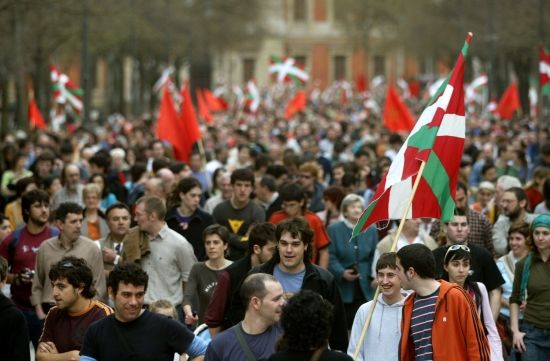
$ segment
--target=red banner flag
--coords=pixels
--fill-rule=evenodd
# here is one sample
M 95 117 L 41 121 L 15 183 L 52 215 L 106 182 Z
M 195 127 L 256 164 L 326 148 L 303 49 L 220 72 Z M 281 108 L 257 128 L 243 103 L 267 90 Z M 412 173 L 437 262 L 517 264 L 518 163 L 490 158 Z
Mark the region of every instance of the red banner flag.
M 508 87 L 505 91 L 500 100 L 497 107 L 497 114 L 503 119 L 511 120 L 514 114 L 520 107 L 519 93 L 517 83 L 513 82 Z
M 388 85 L 388 89 L 383 115 L 385 127 L 392 132 L 404 131 L 408 132 L 412 130 L 414 126 L 414 119 L 410 111 L 401 99 L 392 85 Z

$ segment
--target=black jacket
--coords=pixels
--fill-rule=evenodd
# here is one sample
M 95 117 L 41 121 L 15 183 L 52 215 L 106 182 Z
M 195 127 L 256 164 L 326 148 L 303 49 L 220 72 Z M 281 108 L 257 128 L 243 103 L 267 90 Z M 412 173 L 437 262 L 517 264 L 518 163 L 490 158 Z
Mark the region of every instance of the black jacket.
M 190 242 L 193 247 L 195 255 L 198 261 L 206 261 L 206 254 L 202 237 L 203 230 L 212 224 L 213 224 L 213 219 L 211 215 L 199 209 L 194 212 L 190 219 L 186 229 L 183 229 L 177 219 L 177 208 L 171 208 L 166 215 L 165 220 L 169 228 L 177 232 L 186 238 L 188 242 Z
M 347 350 L 349 341 L 347 327 L 345 309 L 339 290 L 332 274 L 328 271 L 320 267 L 310 263 L 305 263 L 306 268 L 302 288 L 303 290 L 307 289 L 318 293 L 331 303 L 334 307 L 334 318 L 331 335 L 329 341 L 331 349 L 339 350 L 345 353 Z M 273 274 L 276 263 L 273 259 L 252 269 L 248 274 L 257 273 L 262 273 Z
M 29 337 L 28 330 L 25 318 L 21 311 L 6 297 L 0 293 L 0 347 L 2 359 L 6 360 L 25 361 L 30 361 Z

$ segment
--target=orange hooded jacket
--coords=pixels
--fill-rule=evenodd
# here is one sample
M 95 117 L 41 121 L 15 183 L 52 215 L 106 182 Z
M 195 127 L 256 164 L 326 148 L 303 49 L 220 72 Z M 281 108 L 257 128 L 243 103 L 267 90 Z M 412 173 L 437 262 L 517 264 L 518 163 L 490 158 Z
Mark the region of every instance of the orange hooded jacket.
M 469 360 L 490 361 L 490 351 L 488 341 L 482 324 L 477 314 L 476 307 L 471 298 L 457 285 L 441 280 L 440 291 L 436 301 L 435 315 L 432 330 L 432 341 L 434 361 L 460 361 Z M 403 308 L 402 331 L 400 346 L 400 360 L 404 361 L 415 360 L 414 344 L 409 336 L 414 303 L 415 293 L 412 293 L 405 301 Z

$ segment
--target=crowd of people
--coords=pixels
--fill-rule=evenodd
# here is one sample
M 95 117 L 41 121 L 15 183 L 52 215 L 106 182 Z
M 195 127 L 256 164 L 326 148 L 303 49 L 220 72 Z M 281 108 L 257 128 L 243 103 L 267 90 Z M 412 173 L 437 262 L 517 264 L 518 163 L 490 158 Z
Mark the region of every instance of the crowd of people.
M 397 241 L 397 253 L 389 253 L 398 222 L 379 224 L 352 238 L 352 230 L 403 142 L 403 135 L 386 133 L 376 116 L 353 104 L 336 108 L 320 103 L 288 122 L 267 111 L 259 116 L 244 115 L 234 122 L 229 115 L 215 115 L 215 126 L 204 127 L 202 141 L 192 151 L 187 162 L 173 159 L 170 145 L 155 138 L 152 122 L 110 117 L 94 131 L 78 128 L 72 132 L 9 133 L 3 137 L 0 159 L 1 183 L 0 256 L 4 258 L 0 274 L 12 301 L 0 295 L 0 322 L 10 322 L 10 345 L 17 350 L 10 359 L 29 360 L 29 340 L 34 348 L 37 360 L 170 360 L 174 359 L 239 360 L 403 360 L 542 360 L 550 357 L 550 284 L 548 260 L 550 252 L 550 142 L 547 132 L 522 119 L 506 125 L 475 116 L 470 117 L 455 199 L 455 216 L 449 223 L 431 219 L 407 219 Z M 360 336 L 372 305 L 376 305 L 365 337 Z M 381 294 L 373 301 L 376 288 Z

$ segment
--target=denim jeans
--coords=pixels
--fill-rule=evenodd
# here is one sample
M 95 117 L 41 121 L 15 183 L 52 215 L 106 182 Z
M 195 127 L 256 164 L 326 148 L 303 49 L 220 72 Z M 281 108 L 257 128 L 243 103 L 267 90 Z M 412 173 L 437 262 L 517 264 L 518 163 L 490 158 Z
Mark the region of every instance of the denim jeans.
M 520 327 L 521 331 L 526 333 L 524 337 L 524 342 L 526 350 L 521 356 L 522 361 L 539 361 L 550 360 L 550 329 L 543 329 L 535 327 L 524 320 L 522 326 Z

